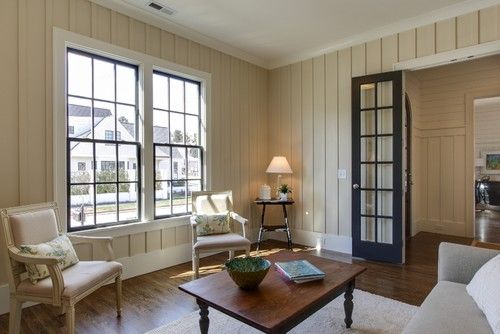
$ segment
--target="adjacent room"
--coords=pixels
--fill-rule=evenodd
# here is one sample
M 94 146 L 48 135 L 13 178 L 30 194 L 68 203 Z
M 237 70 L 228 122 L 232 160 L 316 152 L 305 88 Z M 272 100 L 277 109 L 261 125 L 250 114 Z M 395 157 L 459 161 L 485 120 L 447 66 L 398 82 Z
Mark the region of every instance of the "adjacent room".
M 500 333 L 500 0 L 386 0 L 382 1 L 296 0 L 244 1 L 218 0 L 0 0 L 0 152 L 4 158 L 0 170 L 0 333 L 139 333 L 160 334 L 193 333 Z

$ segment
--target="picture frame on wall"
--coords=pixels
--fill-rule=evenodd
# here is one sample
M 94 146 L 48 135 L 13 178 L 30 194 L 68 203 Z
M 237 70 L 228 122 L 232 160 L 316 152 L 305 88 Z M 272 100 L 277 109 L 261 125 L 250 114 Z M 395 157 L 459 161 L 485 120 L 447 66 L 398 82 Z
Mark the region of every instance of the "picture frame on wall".
M 500 151 L 490 151 L 486 152 L 483 152 L 483 156 L 484 162 L 483 172 L 486 174 L 500 174 Z

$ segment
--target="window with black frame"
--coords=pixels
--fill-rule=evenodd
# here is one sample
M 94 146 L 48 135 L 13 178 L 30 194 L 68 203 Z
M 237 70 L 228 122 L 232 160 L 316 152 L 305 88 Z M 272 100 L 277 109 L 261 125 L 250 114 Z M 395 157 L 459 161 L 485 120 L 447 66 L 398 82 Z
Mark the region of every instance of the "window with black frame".
M 203 148 L 201 144 L 201 100 L 200 83 L 198 82 L 164 73 L 155 71 L 153 75 L 153 128 L 154 182 L 155 218 L 159 218 L 187 214 L 191 211 L 191 192 L 203 189 Z
M 73 49 L 67 49 L 67 186 L 68 230 L 77 230 L 122 223 L 138 221 L 140 217 L 140 192 L 141 186 L 140 167 L 140 145 L 138 133 L 138 70 L 137 66 L 112 59 Z

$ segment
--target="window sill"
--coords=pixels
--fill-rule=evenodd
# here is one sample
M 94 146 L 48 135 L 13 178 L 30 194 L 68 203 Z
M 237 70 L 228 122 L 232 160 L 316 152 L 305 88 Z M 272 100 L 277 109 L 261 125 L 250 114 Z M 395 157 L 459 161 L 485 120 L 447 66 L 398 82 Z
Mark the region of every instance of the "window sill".
M 105 236 L 116 237 L 139 233 L 141 233 L 175 227 L 189 225 L 189 219 L 190 215 L 184 215 L 175 217 L 165 218 L 148 221 L 115 225 L 112 226 L 102 227 L 81 231 L 69 232 L 69 234 L 92 236 Z

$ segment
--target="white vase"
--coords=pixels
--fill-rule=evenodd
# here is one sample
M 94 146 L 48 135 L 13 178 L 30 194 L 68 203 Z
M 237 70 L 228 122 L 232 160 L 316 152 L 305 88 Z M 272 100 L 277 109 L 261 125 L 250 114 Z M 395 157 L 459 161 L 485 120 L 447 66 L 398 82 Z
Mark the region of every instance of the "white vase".
M 280 191 L 279 195 L 279 199 L 282 201 L 287 201 L 288 199 L 288 193 L 281 193 Z

